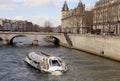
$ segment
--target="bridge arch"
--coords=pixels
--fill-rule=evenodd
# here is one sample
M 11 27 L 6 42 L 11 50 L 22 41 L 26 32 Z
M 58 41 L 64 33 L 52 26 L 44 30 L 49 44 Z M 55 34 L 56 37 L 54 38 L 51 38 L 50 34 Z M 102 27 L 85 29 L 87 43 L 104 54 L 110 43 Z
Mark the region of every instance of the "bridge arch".
M 60 45 L 60 40 L 56 37 L 53 36 L 54 40 L 55 38 L 54 43 L 57 47 L 58 46 Z
M 3 45 L 3 40 L 0 36 L 0 45 Z
M 0 36 L 0 41 L 3 40 Z
M 46 41 L 53 42 L 55 46 L 59 46 L 60 45 L 60 41 L 59 38 L 58 38 L 54 36 L 47 36 L 45 37 Z
M 42 43 L 45 43 L 45 39 L 44 41 L 45 37 L 49 36 L 53 36 L 51 37 L 55 40 L 52 42 L 56 45 L 61 45 L 65 46 L 69 44 L 68 43 L 66 39 L 65 38 L 64 34 L 60 33 L 48 33 L 34 32 L 4 32 L 0 33 L 2 35 L 0 36 L 3 40 L 4 45 L 14 44 L 13 43 L 13 39 L 16 37 L 23 36 L 27 37 L 32 41 L 32 45 L 38 45 L 42 44 L 45 45 Z
M 11 38 L 9 44 L 9 45 L 13 45 L 14 44 L 13 40 L 17 37 L 26 37 L 32 41 L 28 36 L 24 35 L 16 35 L 12 37 Z

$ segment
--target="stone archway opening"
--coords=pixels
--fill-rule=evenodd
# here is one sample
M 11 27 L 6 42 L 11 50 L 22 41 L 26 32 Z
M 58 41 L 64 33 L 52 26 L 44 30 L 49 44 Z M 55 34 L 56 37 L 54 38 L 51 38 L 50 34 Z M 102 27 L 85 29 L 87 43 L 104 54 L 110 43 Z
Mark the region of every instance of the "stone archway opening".
M 54 41 L 55 46 L 59 46 L 60 44 L 60 40 L 58 38 L 54 37 L 52 38 L 56 39 Z
M 3 40 L 4 39 L 0 38 L 0 46 L 4 45 L 3 44 Z
M 24 35 L 19 35 L 15 36 L 10 40 L 9 45 L 32 45 L 32 40 L 28 37 Z
M 60 45 L 60 41 L 57 37 L 51 36 L 47 36 L 46 38 L 45 36 L 45 40 L 48 42 L 50 42 L 54 43 L 55 46 L 59 46 Z

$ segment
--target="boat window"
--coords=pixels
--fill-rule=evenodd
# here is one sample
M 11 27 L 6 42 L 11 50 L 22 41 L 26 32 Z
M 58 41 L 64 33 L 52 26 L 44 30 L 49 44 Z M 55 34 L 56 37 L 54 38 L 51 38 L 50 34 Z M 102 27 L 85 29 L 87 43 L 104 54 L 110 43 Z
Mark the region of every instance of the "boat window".
M 59 62 L 56 60 L 52 60 L 52 66 L 60 66 Z
M 36 64 L 38 64 L 40 62 L 32 61 Z

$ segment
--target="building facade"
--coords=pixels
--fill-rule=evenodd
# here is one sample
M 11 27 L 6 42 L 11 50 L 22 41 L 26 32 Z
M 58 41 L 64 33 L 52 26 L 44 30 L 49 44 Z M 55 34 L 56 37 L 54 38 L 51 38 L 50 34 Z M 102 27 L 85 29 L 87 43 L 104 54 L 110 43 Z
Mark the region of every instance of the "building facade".
M 9 30 L 13 31 L 26 32 L 39 32 L 39 26 L 35 24 L 34 24 L 31 22 L 20 20 L 16 20 L 4 19 L 0 18 L 0 30 Z
M 93 10 L 93 33 L 94 33 L 98 32 L 96 31 L 99 30 L 99 33 L 111 34 L 120 35 L 120 0 L 99 0 L 96 4 Z
M 65 2 L 62 9 L 62 17 L 61 22 L 62 20 L 62 32 L 74 33 L 78 33 L 83 34 L 87 33 L 89 28 L 90 28 L 90 24 L 92 23 L 92 19 L 91 21 L 90 18 L 88 22 L 87 18 L 88 14 L 92 13 L 90 12 L 92 11 L 85 11 L 85 5 L 80 1 L 78 4 L 77 8 L 73 9 L 71 9 L 69 10 L 66 0 Z
M 2 19 L 0 17 L 0 29 L 2 29 L 3 23 Z

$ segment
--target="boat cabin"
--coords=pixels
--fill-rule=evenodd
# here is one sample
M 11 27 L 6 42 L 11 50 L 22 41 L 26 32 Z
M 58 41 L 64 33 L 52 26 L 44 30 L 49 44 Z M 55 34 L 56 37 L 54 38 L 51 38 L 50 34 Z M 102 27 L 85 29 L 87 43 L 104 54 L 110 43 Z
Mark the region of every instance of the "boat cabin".
M 60 70 L 58 71 L 63 71 L 67 69 L 68 68 L 66 68 L 64 63 L 62 63 L 61 59 L 58 57 L 48 55 L 42 52 L 37 53 L 39 52 L 32 52 L 28 54 L 27 59 L 28 60 L 30 60 L 30 63 L 28 64 L 30 64 L 38 69 L 41 69 L 39 70 L 47 72 L 57 71 Z

